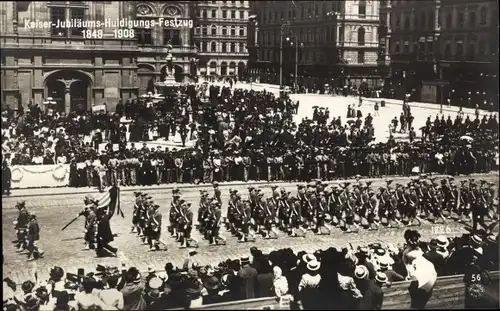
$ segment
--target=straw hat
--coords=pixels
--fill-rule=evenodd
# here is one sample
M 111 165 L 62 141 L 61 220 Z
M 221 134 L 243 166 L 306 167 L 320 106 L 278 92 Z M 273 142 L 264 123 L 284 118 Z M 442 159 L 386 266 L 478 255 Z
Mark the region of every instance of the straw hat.
M 384 284 L 387 283 L 387 277 L 385 273 L 381 272 L 377 272 L 376 277 L 375 275 L 375 280 L 380 283 Z
M 318 271 L 321 265 L 315 258 L 307 263 L 307 269 L 310 271 Z
M 449 246 L 449 242 L 447 238 L 444 236 L 438 236 L 437 238 L 436 236 L 436 241 L 438 246 L 443 248 L 447 248 Z
M 369 273 L 367 267 L 363 265 L 358 265 L 355 270 L 355 277 L 358 279 L 363 279 L 367 278 L 367 277 Z
M 316 256 L 312 255 L 314 254 L 307 253 L 302 256 L 302 261 L 306 263 L 308 263 L 314 260 L 317 260 Z

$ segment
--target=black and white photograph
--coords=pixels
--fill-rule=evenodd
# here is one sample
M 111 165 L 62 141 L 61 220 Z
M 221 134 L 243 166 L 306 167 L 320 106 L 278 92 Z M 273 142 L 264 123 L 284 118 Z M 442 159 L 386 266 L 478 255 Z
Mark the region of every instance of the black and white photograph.
M 3 311 L 185 310 L 282 310 L 499 309 L 499 248 L 499 1 L 492 0 L 190 1 L 0 1 L 0 96 L 1 110 Z

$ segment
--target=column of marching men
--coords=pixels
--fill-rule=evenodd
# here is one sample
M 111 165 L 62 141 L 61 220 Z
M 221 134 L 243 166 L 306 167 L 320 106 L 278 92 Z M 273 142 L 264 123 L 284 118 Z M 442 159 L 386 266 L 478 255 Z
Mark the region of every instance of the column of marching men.
M 173 198 L 170 206 L 168 231 L 180 243 L 180 247 L 198 247 L 199 242 L 192 238 L 192 229 L 196 227 L 210 245 L 225 245 L 227 240 L 220 234 L 223 226 L 241 242 L 255 241 L 256 234 L 268 239 L 277 239 L 280 231 L 295 237 L 305 237 L 307 230 L 319 235 L 332 233 L 335 227 L 345 232 L 357 232 L 361 229 L 376 230 L 381 226 L 389 228 L 399 228 L 403 226 L 420 226 L 423 220 L 436 224 L 454 221 L 464 223 L 472 221 L 472 227 L 474 231 L 488 228 L 484 219 L 498 220 L 498 205 L 494 183 L 470 179 L 457 182 L 451 177 L 438 180 L 423 174 L 404 185 L 386 179 L 386 185 L 374 190 L 370 181 L 364 182 L 358 178 L 355 183 L 345 182 L 329 186 L 321 181 L 311 182 L 305 185 L 299 184 L 295 195 L 277 186 L 272 186 L 272 193 L 267 197 L 260 188 L 249 187 L 246 198 L 236 190 L 229 190 L 229 197 L 226 215 L 222 215 L 222 198 L 218 183 L 213 184 L 214 192 L 212 198 L 206 190 L 201 190 L 196 223 L 190 203 L 183 199 L 178 188 L 172 191 Z M 136 199 L 133 221 L 133 229 L 152 250 L 160 249 L 161 238 L 162 217 L 158 207 L 147 194 L 136 192 Z

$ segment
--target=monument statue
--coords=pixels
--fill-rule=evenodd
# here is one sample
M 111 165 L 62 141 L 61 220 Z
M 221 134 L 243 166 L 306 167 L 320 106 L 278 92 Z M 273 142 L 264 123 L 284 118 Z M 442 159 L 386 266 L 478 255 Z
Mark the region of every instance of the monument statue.
M 169 80 L 174 80 L 173 75 L 173 70 L 172 66 L 173 56 L 171 52 L 172 48 L 170 41 L 169 41 L 166 46 L 167 54 L 165 58 L 166 62 L 167 60 L 166 71 L 165 82 L 167 82 Z

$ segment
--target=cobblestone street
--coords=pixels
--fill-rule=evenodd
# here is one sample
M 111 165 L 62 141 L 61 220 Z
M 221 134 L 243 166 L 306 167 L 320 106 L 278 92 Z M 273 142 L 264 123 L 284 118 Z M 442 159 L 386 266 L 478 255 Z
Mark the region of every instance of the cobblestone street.
M 135 266 L 144 271 L 150 266 L 161 270 L 168 261 L 180 266 L 190 249 L 179 249 L 178 245 L 166 230 L 171 193 L 171 189 L 152 189 L 149 193 L 161 207 L 161 211 L 164 216 L 162 238 L 166 245 L 167 250 L 148 252 L 148 246 L 142 244 L 140 238 L 130 232 L 134 194 L 129 191 L 121 191 L 121 205 L 125 215 L 125 219 L 115 215 L 112 221 L 112 230 L 117 235 L 113 245 L 119 249 L 120 256 L 116 258 L 96 258 L 94 251 L 83 251 L 83 217 L 61 232 L 61 228 L 72 219 L 83 207 L 83 198 L 86 194 L 64 194 L 56 196 L 44 195 L 26 198 L 26 204 L 29 210 L 37 215 L 41 228 L 41 239 L 40 244 L 45 253 L 44 258 L 34 262 L 26 262 L 27 255 L 17 253 L 11 242 L 16 236 L 11 222 L 17 215 L 15 204 L 20 198 L 3 197 L 3 234 L 4 276 L 20 281 L 31 279 L 35 269 L 39 276 L 45 278 L 53 265 L 60 265 L 69 272 L 75 272 L 79 268 L 83 268 L 87 271 L 93 271 L 97 264 L 116 265 L 123 263 Z M 361 231 L 357 233 L 343 233 L 335 228 L 331 235 L 318 236 L 309 231 L 305 238 L 293 238 L 280 233 L 278 240 L 265 240 L 259 237 L 252 243 L 240 243 L 223 229 L 222 233 L 227 239 L 227 246 L 211 246 L 201 238 L 197 231 L 193 230 L 194 238 L 201 242 L 195 259 L 201 264 L 216 264 L 229 258 L 236 258 L 249 253 L 249 247 L 254 246 L 264 249 L 290 247 L 297 251 L 301 250 L 314 251 L 318 249 L 325 249 L 331 246 L 345 245 L 350 241 L 354 246 L 377 242 L 398 244 L 403 242 L 402 234 L 405 229 L 388 229 L 384 228 L 377 231 Z M 450 222 L 444 225 L 433 225 L 426 223 L 420 228 L 423 238 L 427 239 L 438 234 L 457 235 L 466 232 L 465 226 L 457 223 Z M 200 187 L 181 190 L 183 198 L 192 203 L 195 216 L 198 206 Z M 248 185 L 221 186 L 223 197 L 223 216 L 227 207 L 228 188 L 236 189 L 246 197 Z M 498 183 L 498 178 L 495 173 L 480 177 L 475 175 L 475 179 L 484 179 Z M 281 184 L 286 190 L 295 192 L 296 184 Z M 272 183 L 260 185 L 265 193 L 270 193 Z M 373 182 L 372 187 L 375 189 L 385 183 L 380 179 Z M 403 182 L 409 178 L 393 178 L 395 182 Z M 97 192 L 93 196 L 97 198 L 101 195 Z

